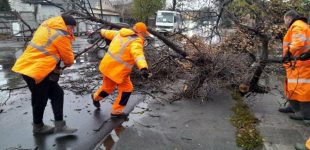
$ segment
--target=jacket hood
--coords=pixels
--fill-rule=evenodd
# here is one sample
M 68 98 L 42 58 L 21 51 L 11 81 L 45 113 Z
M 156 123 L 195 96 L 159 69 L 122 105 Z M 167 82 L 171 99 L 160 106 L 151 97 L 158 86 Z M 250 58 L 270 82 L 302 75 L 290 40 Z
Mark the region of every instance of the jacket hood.
M 134 35 L 136 34 L 133 30 L 125 28 L 123 28 L 119 30 L 120 35 L 124 37 Z
M 56 16 L 58 17 L 54 17 L 47 20 L 42 23 L 42 25 L 45 25 L 53 29 L 58 29 L 68 32 L 67 30 L 67 26 L 66 26 L 64 21 L 61 16 Z
M 308 19 L 304 17 L 300 17 L 302 16 L 298 17 L 297 17 L 292 20 L 289 26 L 290 28 L 291 26 L 295 21 L 300 20 L 306 23 L 308 23 Z

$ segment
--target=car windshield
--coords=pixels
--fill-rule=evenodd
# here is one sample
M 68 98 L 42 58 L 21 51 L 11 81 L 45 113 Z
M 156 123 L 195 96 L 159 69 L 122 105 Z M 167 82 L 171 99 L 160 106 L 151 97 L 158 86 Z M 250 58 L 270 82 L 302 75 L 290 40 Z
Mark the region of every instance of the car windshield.
M 161 13 L 161 14 L 157 16 L 156 21 L 157 22 L 169 23 L 173 23 L 173 13 Z

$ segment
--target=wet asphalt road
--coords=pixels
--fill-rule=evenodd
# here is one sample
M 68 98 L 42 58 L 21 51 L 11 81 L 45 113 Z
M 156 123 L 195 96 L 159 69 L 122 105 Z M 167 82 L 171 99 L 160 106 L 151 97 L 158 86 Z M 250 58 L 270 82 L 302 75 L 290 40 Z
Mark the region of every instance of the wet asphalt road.
M 65 119 L 68 125 L 78 128 L 77 132 L 71 135 L 56 134 L 44 136 L 32 136 L 32 120 L 30 94 L 27 88 L 12 91 L 7 104 L 0 107 L 0 149 L 62 149 L 85 150 L 97 148 L 100 149 L 132 150 L 159 149 L 209 149 L 220 150 L 225 149 L 232 150 L 239 149 L 235 143 L 235 129 L 230 125 L 229 118 L 232 113 L 230 110 L 234 103 L 228 93 L 216 95 L 213 101 L 203 103 L 193 100 L 176 102 L 171 105 L 167 103 L 163 104 L 157 104 L 158 100 L 153 101 L 150 96 L 136 92 L 131 97 L 126 111 L 131 113 L 128 122 L 122 122 L 125 120 L 107 121 L 99 132 L 93 131 L 109 118 L 111 107 L 111 101 L 115 98 L 115 94 L 107 98 L 102 104 L 102 109 L 96 111 L 92 104 L 89 93 L 80 94 L 74 93 L 81 87 L 90 88 L 86 85 L 100 83 L 100 79 L 94 79 L 99 73 L 95 73 L 93 78 L 84 78 L 89 72 L 92 76 L 92 71 L 98 63 L 97 53 L 90 53 L 84 55 L 71 67 L 66 71 L 61 82 L 63 86 L 70 90 L 75 87 L 74 92 L 65 90 L 65 100 L 64 109 Z M 0 48 L 0 62 L 2 66 L 8 65 L 0 70 L 1 83 L 7 87 L 15 87 L 25 84 L 18 75 L 11 72 L 10 68 L 21 53 L 21 48 L 16 48 L 12 50 Z M 53 116 L 50 104 L 47 105 L 43 120 L 47 124 L 52 125 Z M 0 94 L 2 101 L 8 98 L 8 92 L 3 90 Z M 78 42 L 75 46 L 75 51 L 82 50 L 83 42 Z M 82 79 L 83 83 L 77 82 L 72 85 L 65 82 L 68 79 L 75 81 Z M 172 83 L 174 87 L 174 91 L 178 91 L 182 84 Z M 160 94 L 156 96 L 167 98 L 174 92 L 167 92 L 167 95 Z M 167 90 L 165 86 L 161 90 Z M 88 70 L 81 72 L 82 69 Z
M 114 128 L 120 126 L 124 120 L 109 120 L 112 100 L 115 98 L 115 94 L 109 97 L 106 101 L 102 102 L 102 107 L 100 110 L 96 110 L 92 105 L 89 94 L 78 95 L 69 91 L 65 91 L 64 117 L 68 125 L 78 128 L 79 130 L 75 133 L 71 135 L 48 135 L 32 136 L 32 119 L 30 93 L 27 87 L 19 90 L 7 91 L 0 91 L 0 103 L 7 101 L 5 105 L 0 105 L 0 124 L 1 128 L 0 133 L 0 149 L 37 149 L 82 149 L 80 150 L 92 149 L 98 145 Z M 13 44 L 6 43 L 6 47 L 0 46 L 0 87 L 5 88 L 14 88 L 26 85 L 25 84 L 20 75 L 17 74 L 11 71 L 11 68 L 14 64 L 16 60 L 22 53 L 22 44 Z M 75 72 L 73 71 L 83 69 L 83 67 L 92 66 L 98 63 L 100 59 L 95 51 L 81 56 L 80 58 L 76 60 L 73 66 L 66 70 L 68 74 L 62 77 L 66 79 L 72 76 L 78 79 L 81 72 Z M 146 109 L 147 105 L 146 103 L 142 103 L 138 104 L 139 102 L 146 99 L 145 95 L 138 94 L 132 96 L 126 108 L 126 112 L 131 112 L 137 104 L 135 111 L 142 112 Z M 49 103 L 45 110 L 44 119 L 45 124 L 53 125 L 53 114 Z M 82 50 L 88 45 L 85 41 L 80 39 L 73 45 L 75 53 Z M 130 115 L 130 118 L 128 122 L 124 123 L 124 126 L 128 126 L 132 124 L 132 121 L 143 115 L 140 113 Z M 108 120 L 98 132 L 93 131 L 98 128 L 105 120 Z M 100 80 L 96 80 L 96 82 L 100 82 Z M 101 75 L 97 72 L 99 76 Z

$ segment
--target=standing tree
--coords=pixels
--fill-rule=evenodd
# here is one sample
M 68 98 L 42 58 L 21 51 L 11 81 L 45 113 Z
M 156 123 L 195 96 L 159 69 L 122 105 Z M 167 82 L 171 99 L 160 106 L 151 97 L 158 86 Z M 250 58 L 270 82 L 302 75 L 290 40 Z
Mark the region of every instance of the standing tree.
M 0 11 L 10 11 L 11 10 L 8 0 L 0 0 Z
M 165 5 L 165 0 L 134 0 L 132 11 L 133 11 L 134 18 L 135 18 L 139 21 L 145 21 L 143 22 L 148 23 L 148 18 L 155 14 L 156 11 L 162 9 Z

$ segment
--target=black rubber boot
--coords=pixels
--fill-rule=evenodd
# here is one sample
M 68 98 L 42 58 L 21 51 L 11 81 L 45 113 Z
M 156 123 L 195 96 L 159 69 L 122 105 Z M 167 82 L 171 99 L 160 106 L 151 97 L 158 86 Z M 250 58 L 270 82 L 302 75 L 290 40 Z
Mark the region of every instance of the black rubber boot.
M 297 120 L 304 120 L 304 118 L 300 110 L 299 112 L 295 112 L 295 113 L 289 115 L 290 119 Z
M 101 106 L 99 101 L 95 101 L 93 97 L 93 94 L 91 94 L 91 98 L 93 102 L 93 104 L 96 108 L 100 108 Z
M 296 144 L 295 145 L 295 149 L 298 150 L 308 150 L 305 145 L 305 144 L 298 143 Z
M 120 114 L 111 114 L 111 119 L 124 119 L 128 118 L 129 114 L 122 113 Z
M 52 134 L 54 131 L 54 127 L 47 125 L 43 124 L 45 123 L 41 123 L 39 124 L 33 124 L 33 134 Z
M 77 130 L 78 129 L 74 128 L 67 126 L 65 121 L 55 121 L 55 126 L 54 133 L 73 133 L 77 131 Z
M 286 106 L 288 107 L 280 108 L 278 110 L 279 112 L 284 113 L 294 113 L 294 112 L 291 106 Z

